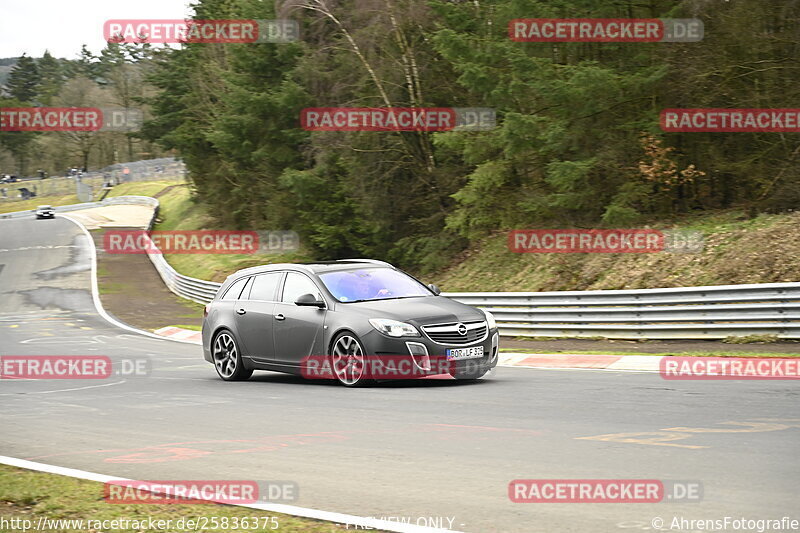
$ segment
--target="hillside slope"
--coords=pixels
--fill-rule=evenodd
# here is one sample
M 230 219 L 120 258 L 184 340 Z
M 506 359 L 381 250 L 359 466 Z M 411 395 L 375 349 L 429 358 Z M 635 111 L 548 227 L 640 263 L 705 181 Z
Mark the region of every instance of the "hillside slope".
M 686 218 L 659 229 L 682 229 L 703 231 L 706 245 L 701 253 L 559 254 L 512 253 L 507 247 L 506 232 L 498 232 L 481 240 L 454 260 L 449 268 L 433 274 L 420 276 L 424 281 L 436 283 L 445 291 L 524 291 L 621 289 L 800 281 L 800 213 L 764 214 L 752 219 L 745 217 L 741 211 L 729 210 Z M 122 186 L 114 189 L 113 194 L 141 194 L 157 196 L 161 203 L 158 230 L 217 229 L 205 206 L 193 200 L 188 187 L 177 182 L 152 182 Z M 235 270 L 260 263 L 308 261 L 314 260 L 309 251 L 302 248 L 299 252 L 276 255 L 223 255 L 173 254 L 166 257 L 175 269 L 186 275 L 219 281 Z
M 678 222 L 671 229 L 702 230 L 705 236 L 705 249 L 699 253 L 690 253 L 564 254 L 513 253 L 507 247 L 505 231 L 485 238 L 460 256 L 450 268 L 426 278 L 448 291 L 525 291 L 625 289 L 800 281 L 800 213 L 762 215 L 749 220 L 741 212 L 732 210 L 698 216 Z

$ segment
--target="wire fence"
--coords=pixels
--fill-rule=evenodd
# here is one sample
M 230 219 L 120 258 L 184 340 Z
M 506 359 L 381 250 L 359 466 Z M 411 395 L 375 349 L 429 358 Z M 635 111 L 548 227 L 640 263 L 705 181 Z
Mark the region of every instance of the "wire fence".
M 76 195 L 81 202 L 88 202 L 99 199 L 107 185 L 114 186 L 129 182 L 171 180 L 184 180 L 187 172 L 184 163 L 173 158 L 154 159 L 115 164 L 99 170 L 62 177 L 26 179 L 8 183 L 0 183 L 0 203 L 10 203 L 37 198 Z

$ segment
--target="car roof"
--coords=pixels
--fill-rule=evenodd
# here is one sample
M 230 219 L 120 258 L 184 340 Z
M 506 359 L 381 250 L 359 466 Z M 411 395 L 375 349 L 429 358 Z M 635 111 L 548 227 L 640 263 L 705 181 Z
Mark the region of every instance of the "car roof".
M 303 271 L 315 274 L 320 274 L 335 271 L 349 270 L 360 267 L 363 268 L 395 268 L 390 264 L 382 261 L 367 259 L 345 259 L 334 261 L 325 261 L 301 263 L 278 263 L 251 267 L 240 270 L 229 276 L 228 279 L 235 277 L 279 270 L 292 270 Z

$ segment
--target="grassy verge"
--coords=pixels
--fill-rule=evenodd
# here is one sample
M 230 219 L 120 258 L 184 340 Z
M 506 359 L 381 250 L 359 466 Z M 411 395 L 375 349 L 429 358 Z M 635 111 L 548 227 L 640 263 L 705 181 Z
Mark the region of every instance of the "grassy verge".
M 185 182 L 181 181 L 167 180 L 161 180 L 157 181 L 137 182 L 126 183 L 116 186 L 112 188 L 107 197 L 108 198 L 127 195 L 150 196 L 154 196 L 168 187 L 173 186 L 185 186 Z
M 59 206 L 80 203 L 79 198 L 74 194 L 69 195 L 39 197 L 28 200 L 22 200 L 6 201 L 0 202 L 0 213 L 6 213 L 36 209 L 40 205 L 46 205 Z
M 625 355 L 642 356 L 654 356 L 658 357 L 663 356 L 700 357 L 729 357 L 752 358 L 799 358 L 800 354 L 794 353 L 761 352 L 725 351 L 703 352 L 672 352 L 650 353 L 642 353 L 623 351 L 609 351 L 597 350 L 593 351 L 555 350 L 537 350 L 528 348 L 520 349 L 513 349 L 501 348 L 499 352 L 508 353 L 521 353 L 534 355 L 539 354 L 589 355 L 610 355 L 621 356 Z
M 344 526 L 320 521 L 220 504 L 191 505 L 110 504 L 103 501 L 103 487 L 101 483 L 0 465 L 0 517 L 6 520 L 17 518 L 31 520 L 32 524 L 28 530 L 34 529 L 41 516 L 53 520 L 103 520 L 126 519 L 132 521 L 144 521 L 144 527 L 128 528 L 102 528 L 102 531 L 124 531 L 169 533 L 190 531 L 187 527 L 177 528 L 178 519 L 197 519 L 201 517 L 227 519 L 229 524 L 235 518 L 241 519 L 249 517 L 251 522 L 258 516 L 258 528 L 222 528 L 221 531 L 241 531 L 258 532 L 287 531 L 315 533 L 346 530 Z M 47 527 L 42 530 L 55 532 L 100 530 L 99 528 L 79 527 L 74 523 L 65 527 Z M 172 527 L 152 529 L 147 525 L 149 520 L 172 520 Z M 0 526 L 0 532 L 19 532 L 22 528 L 9 528 Z M 263 517 L 276 517 L 278 525 L 276 529 L 273 523 Z

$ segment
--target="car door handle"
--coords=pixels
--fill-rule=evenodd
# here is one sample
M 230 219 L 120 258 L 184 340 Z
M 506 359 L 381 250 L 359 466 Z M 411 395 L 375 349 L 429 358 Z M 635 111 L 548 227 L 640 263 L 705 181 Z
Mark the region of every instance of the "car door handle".
M 277 314 L 276 316 L 275 314 L 275 319 L 278 320 L 285 320 L 285 316 L 282 314 Z
M 246 313 L 246 310 L 244 308 L 240 308 L 236 310 L 236 312 L 237 314 L 242 315 Z

